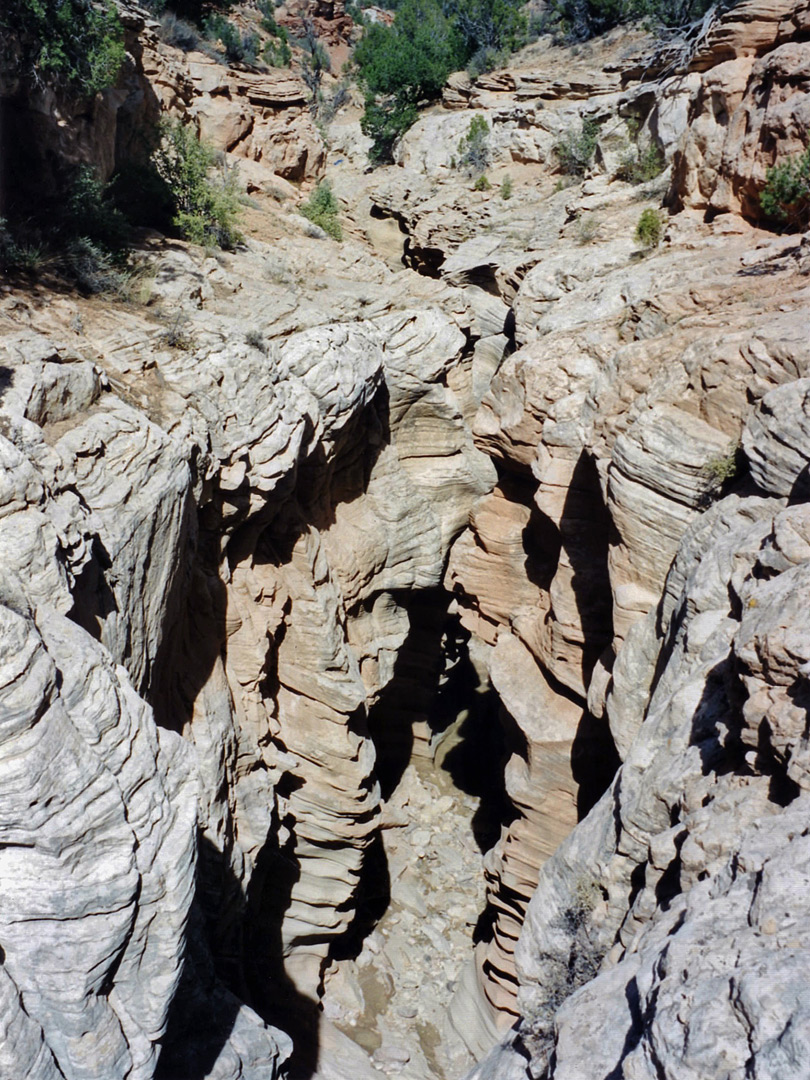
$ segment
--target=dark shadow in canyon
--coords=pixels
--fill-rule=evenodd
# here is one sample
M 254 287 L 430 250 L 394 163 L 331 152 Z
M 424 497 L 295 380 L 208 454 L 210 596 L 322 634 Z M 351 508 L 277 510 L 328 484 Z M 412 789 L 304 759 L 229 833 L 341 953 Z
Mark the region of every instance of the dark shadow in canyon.
M 306 1080 L 316 1071 L 319 1050 L 318 1025 L 320 1013 L 317 1002 L 298 992 L 283 971 L 279 908 L 285 908 L 298 875 L 297 864 L 275 840 L 275 828 L 259 858 L 246 897 L 228 865 L 227 857 L 206 838 L 200 837 L 196 895 L 189 921 L 186 958 L 181 983 L 172 1003 L 155 1080 L 204 1080 L 229 1042 L 243 1004 L 249 1006 L 262 1020 L 291 1036 L 295 1047 L 287 1066 L 290 1078 Z M 274 887 L 267 891 L 264 886 L 270 878 Z
M 450 597 L 439 587 L 419 591 L 394 593 L 396 601 L 407 610 L 409 625 L 407 636 L 398 651 L 392 676 L 369 711 L 368 728 L 375 745 L 377 756 L 376 774 L 380 782 L 382 799 L 388 800 L 396 788 L 412 758 L 415 743 L 414 724 L 421 723 L 426 737 L 438 730 L 435 707 L 443 665 L 444 640 L 450 619 L 447 613 Z
M 605 719 L 598 720 L 585 708 L 578 725 L 571 752 L 572 775 L 577 784 L 577 820 L 582 821 L 610 786 L 621 762 L 608 726 Z
M 500 703 L 494 690 L 477 687 L 477 677 L 469 658 L 465 656 L 458 675 L 458 685 L 449 692 L 455 697 L 455 709 L 466 714 L 456 732 L 458 740 L 441 759 L 441 768 L 449 774 L 456 789 L 479 800 L 471 822 L 473 834 L 480 851 L 484 853 L 494 846 L 500 836 L 502 827 L 507 826 L 517 817 L 517 812 L 506 793 L 504 773 L 506 763 L 511 753 L 508 736 L 501 717 Z
M 274 819 L 245 892 L 231 871 L 229 856 L 202 838 L 189 938 L 189 969 L 173 1006 L 160 1076 L 164 1080 L 201 1080 L 226 1044 L 243 1001 L 266 1022 L 290 1034 L 295 1047 L 287 1070 L 292 1080 L 307 1080 L 316 1070 L 319 1052 L 319 1003 L 299 992 L 285 973 L 281 928 L 300 869 L 295 853 L 295 822 Z M 233 526 L 226 553 L 232 567 L 244 559 L 280 566 L 290 562 L 296 544 L 308 527 L 323 529 L 334 523 L 336 505 L 357 500 L 367 489 L 373 464 L 390 440 L 387 387 L 383 384 L 372 401 L 339 432 L 340 446 L 329 455 L 320 443 L 277 486 L 265 507 L 240 526 Z M 176 575 L 177 604 L 170 604 L 168 624 L 157 659 L 150 697 L 158 724 L 181 733 L 191 721 L 194 709 L 217 663 L 227 664 L 227 592 L 218 572 L 223 527 L 215 491 L 214 498 L 195 518 L 182 547 L 188 562 Z M 364 875 L 371 884 L 358 910 L 357 928 L 379 908 L 380 899 L 371 895 L 384 879 L 372 846 Z M 277 651 L 284 634 L 284 625 L 267 647 L 262 693 L 273 697 L 278 689 Z M 285 773 L 275 790 L 287 797 L 305 781 Z M 250 493 L 245 488 L 226 496 L 244 517 Z M 314 435 L 311 425 L 304 436 L 303 445 Z
M 394 675 L 369 714 L 369 726 L 378 754 L 377 770 L 383 798 L 388 799 L 395 790 L 415 751 L 414 723 L 420 725 L 426 766 L 435 754 L 435 767 L 446 771 L 458 791 L 481 799 L 471 825 L 480 850 L 488 850 L 499 836 L 501 823 L 514 817 L 503 783 L 503 768 L 506 758 L 503 732 L 498 720 L 499 701 L 492 690 L 482 685 L 468 654 L 469 635 L 448 611 L 452 597 L 440 587 L 401 597 L 408 610 L 411 628 L 395 662 Z
M 101 640 L 103 623 L 109 615 L 119 612 L 115 596 L 105 576 L 105 571 L 109 570 L 112 564 L 109 554 L 98 536 L 94 536 L 91 547 L 91 556 L 75 579 L 72 591 L 73 604 L 66 615 L 97 641 Z
M 810 501 L 810 465 L 803 468 L 797 476 L 791 488 L 787 504 L 791 506 Z
M 290 817 L 278 822 L 274 811 L 274 820 L 258 859 L 247 890 L 244 930 L 243 968 L 247 992 L 246 1000 L 263 1019 L 286 1032 L 293 1039 L 293 1052 L 287 1067 L 291 1080 L 308 1080 L 316 1071 L 319 1053 L 318 1030 L 320 1011 L 317 1001 L 299 992 L 284 970 L 284 947 L 281 935 L 282 921 L 291 901 L 293 888 L 300 877 L 300 867 L 295 857 L 295 821 Z M 285 798 L 304 782 L 287 774 L 278 787 Z M 279 843 L 281 832 L 286 832 L 286 841 Z
M 576 463 L 566 492 L 559 528 L 561 545 L 572 571 L 570 586 L 574 596 L 583 636 L 582 659 L 582 679 L 587 688 L 597 660 L 611 642 L 613 634 L 612 597 L 608 561 L 609 544 L 618 538 L 603 496 L 599 475 L 593 458 L 583 449 Z M 584 707 L 573 744 L 571 759 L 573 776 L 578 785 L 577 798 L 578 820 L 582 820 L 608 788 L 621 762 L 606 720 L 597 719 Z M 554 685 L 558 693 L 567 693 L 562 685 Z
M 767 718 L 761 720 L 756 731 L 756 753 L 752 763 L 746 758 L 751 746 L 751 731 L 747 731 L 747 741 L 743 741 L 744 716 L 743 709 L 748 693 L 738 671 L 739 662 L 730 650 L 728 655 L 707 672 L 701 697 L 692 717 L 690 745 L 698 746 L 703 774 L 761 775 L 769 777 L 768 799 L 781 807 L 789 805 L 800 793 L 800 786 L 787 774 L 787 763 L 782 750 L 773 746 L 771 726 Z M 788 695 L 806 714 L 805 737 L 810 727 L 810 695 L 801 679 L 788 689 Z
M 612 520 L 604 501 L 595 461 L 583 449 L 576 463 L 566 493 L 559 527 L 561 546 L 567 556 L 572 572 L 571 585 L 584 638 L 582 669 L 583 682 L 588 685 L 594 665 L 612 638 L 612 599 L 608 563 L 609 545 L 613 528 Z
M 330 951 L 330 958 L 339 961 L 357 959 L 363 948 L 364 941 L 374 929 L 388 908 L 391 900 L 391 880 L 381 834 L 377 831 L 365 852 L 355 899 L 355 916 L 344 934 L 336 940 Z

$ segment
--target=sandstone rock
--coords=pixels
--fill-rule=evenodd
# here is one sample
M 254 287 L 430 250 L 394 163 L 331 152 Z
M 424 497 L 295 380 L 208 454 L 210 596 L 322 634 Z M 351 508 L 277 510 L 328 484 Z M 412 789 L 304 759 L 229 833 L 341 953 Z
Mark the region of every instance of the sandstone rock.
M 808 481 L 807 472 L 808 458 L 806 454 L 808 424 L 810 424 L 810 380 L 799 379 L 772 390 L 765 396 L 743 432 L 743 447 L 749 462 L 753 479 L 761 489 L 771 494 L 805 499 Z M 778 423 L 778 436 L 775 430 Z
M 521 1001 L 532 1019 L 526 1028 L 537 1062 L 545 1061 L 549 1037 L 547 1004 L 561 978 L 573 992 L 578 983 L 602 972 L 570 997 L 556 1018 L 554 1076 L 577 1076 L 585 1059 L 646 1077 L 648 1053 L 660 1052 L 680 1068 L 704 1068 L 710 1045 L 675 1039 L 669 1001 L 679 1001 L 677 1025 L 702 1030 L 698 1002 L 717 1001 L 713 968 L 685 947 L 674 998 L 661 984 L 653 1021 L 641 1023 L 633 1007 L 627 1012 L 623 1040 L 611 1025 L 579 1026 L 609 999 L 624 1003 L 630 986 L 643 997 L 669 970 L 666 965 L 651 977 L 666 942 L 687 942 L 709 918 L 719 927 L 713 904 L 727 904 L 727 919 L 734 926 L 737 850 L 759 850 L 778 861 L 784 849 L 761 844 L 761 835 L 777 836 L 779 815 L 791 816 L 760 776 L 752 775 L 741 756 L 727 774 L 721 764 L 735 732 L 760 730 L 764 711 L 771 725 L 786 724 L 772 746 L 779 770 L 791 771 L 784 737 L 790 742 L 791 705 L 759 690 L 740 710 L 732 683 L 737 679 L 762 680 L 764 655 L 773 663 L 802 664 L 796 648 L 804 618 L 785 613 L 785 596 L 796 588 L 793 578 L 806 575 L 803 543 L 793 540 L 804 530 L 805 506 L 782 510 L 771 500 L 730 500 L 716 505 L 689 533 L 673 570 L 673 596 L 681 588 L 677 606 L 658 633 L 669 640 L 647 711 L 613 789 L 544 867 L 518 955 L 526 982 Z M 741 914 L 745 930 L 732 949 L 718 941 L 717 959 L 728 966 L 722 977 L 745 981 L 748 955 L 767 955 L 776 967 L 794 962 L 791 946 L 773 951 L 768 933 Z M 773 530 L 784 536 L 796 562 L 780 555 L 773 561 L 785 570 L 764 582 L 756 563 L 771 550 Z M 749 1054 L 747 1037 L 731 1017 L 721 1021 L 729 1054 Z M 646 867 L 643 889 L 629 904 L 630 870 L 626 862 Z M 727 665 L 729 648 L 746 656 L 751 676 Z M 587 865 L 604 867 L 599 891 L 583 875 Z M 578 966 L 559 969 L 560 949 L 574 949 Z M 787 983 L 782 1007 L 790 1015 L 800 1008 Z M 677 810 L 677 825 L 650 800 L 658 798 Z M 797 642 L 788 646 L 776 623 L 792 626 Z M 671 896 L 667 908 L 658 907 L 650 890 Z M 649 619 L 634 635 L 651 637 L 653 624 Z M 746 597 L 740 617 L 739 600 L 729 601 L 730 582 L 735 593 Z M 667 754 L 661 748 L 661 724 L 668 731 Z M 802 776 L 799 747 L 793 775 Z M 770 1061 L 765 1042 L 755 1052 Z M 703 562 L 706 552 L 720 553 L 720 558 Z M 741 873 L 763 866 L 754 859 Z M 651 1051 L 661 1038 L 670 1048 Z M 785 669 L 785 682 L 794 685 L 795 676 Z M 791 918 L 802 917 L 794 902 Z M 542 986 L 534 981 L 543 966 Z M 612 829 L 608 815 L 619 814 Z
M 785 2 L 765 5 L 751 2 L 725 14 L 711 27 L 702 50 L 695 55 L 694 66 L 709 67 L 694 103 L 684 146 L 675 159 L 674 190 L 682 205 L 710 207 L 717 211 L 739 212 L 756 221 L 761 215 L 758 196 L 765 184 L 767 169 L 776 163 L 776 145 L 782 158 L 802 152 L 808 128 L 807 45 L 784 39 L 791 35 L 795 5 Z

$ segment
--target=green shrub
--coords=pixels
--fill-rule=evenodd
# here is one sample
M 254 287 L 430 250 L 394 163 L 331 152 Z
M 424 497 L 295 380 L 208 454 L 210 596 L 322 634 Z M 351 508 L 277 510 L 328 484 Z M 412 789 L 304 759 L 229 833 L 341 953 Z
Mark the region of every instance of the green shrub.
M 721 454 L 708 459 L 702 469 L 703 489 L 701 503 L 706 506 L 726 494 L 732 481 L 739 477 L 746 467 L 746 459 L 740 445 L 736 444 L 730 448 L 726 454 Z
M 467 59 L 488 51 L 492 54 L 499 54 L 501 64 L 507 55 L 526 44 L 528 34 L 528 22 L 523 9 L 523 0 L 444 0 L 443 9 L 462 38 Z
M 159 36 L 163 42 L 187 52 L 199 49 L 202 42 L 197 28 L 190 23 L 180 18 L 172 11 L 162 13 L 159 24 Z
M 68 187 L 57 229 L 66 240 L 84 238 L 113 256 L 122 252 L 128 247 L 130 236 L 129 222 L 115 204 L 110 185 L 102 182 L 90 167 L 85 165 L 76 169 Z
M 658 176 L 667 167 L 663 156 L 656 146 L 650 145 L 644 152 L 637 147 L 632 147 L 623 155 L 616 173 L 616 178 L 630 183 L 637 184 L 648 182 Z
M 483 46 L 476 51 L 468 62 L 466 67 L 467 73 L 472 80 L 476 79 L 481 75 L 497 69 L 506 65 L 511 54 L 508 49 L 497 49 L 490 46 Z
M 483 172 L 489 161 L 489 126 L 485 118 L 479 115 L 474 117 L 471 121 L 468 130 L 458 143 L 458 160 L 459 166 L 464 168 L 471 174 Z
M 258 8 L 262 15 L 260 24 L 261 28 L 272 36 L 273 40 L 266 43 L 262 52 L 262 58 L 268 66 L 282 68 L 289 67 L 292 60 L 292 54 L 289 44 L 288 32 L 285 27 L 279 25 L 275 18 L 275 8 L 271 0 L 259 0 Z
M 714 0 L 551 0 L 535 28 L 540 32 L 552 32 L 557 40 L 571 44 L 588 40 L 622 23 L 640 23 L 650 29 L 662 28 L 670 30 L 685 29 L 704 16 L 712 6 Z
M 255 66 L 260 40 L 256 33 L 247 33 L 241 34 L 236 26 L 220 14 L 215 13 L 207 16 L 203 23 L 203 29 L 207 38 L 213 42 L 219 42 L 223 47 L 227 61 L 231 63 L 239 62 Z
M 492 186 L 486 175 L 482 173 L 476 180 L 472 188 L 476 191 L 490 191 Z
M 369 159 L 376 163 L 392 160 L 393 144 L 416 119 L 418 106 L 438 99 L 449 74 L 469 63 L 473 72 L 479 74 L 503 63 L 510 52 L 524 44 L 527 37 L 527 22 L 522 10 L 524 0 L 399 0 L 394 6 L 396 14 L 393 26 L 368 25 L 353 57 L 367 98 L 362 130 L 374 140 Z
M 439 98 L 448 75 L 463 64 L 464 54 L 463 40 L 453 24 L 445 15 L 438 0 L 402 0 L 392 27 L 375 24 L 369 27 L 355 50 L 354 58 L 366 100 L 362 129 L 374 141 L 368 157 L 375 163 L 391 161 L 394 143 L 416 119 L 419 105 Z
M 513 182 L 511 176 L 507 175 L 503 180 L 500 191 L 500 195 L 503 200 L 508 200 L 512 197 L 513 191 Z
M 292 60 L 292 52 L 288 43 L 285 40 L 276 42 L 272 41 L 266 43 L 262 52 L 262 58 L 269 67 L 280 68 L 288 68 Z
M 663 225 L 660 213 L 653 208 L 647 208 L 641 212 L 635 231 L 635 240 L 645 248 L 650 249 L 659 245 L 663 232 Z
M 339 110 L 351 100 L 351 95 L 347 81 L 343 79 L 329 96 L 323 96 L 319 106 L 318 115 L 319 121 L 325 124 L 330 124 L 337 114 Z
M 61 270 L 85 293 L 95 294 L 119 291 L 125 286 L 128 276 L 124 268 L 126 263 L 84 235 L 71 240 L 59 254 L 55 261 Z
M 7 222 L 0 222 L 0 267 L 7 272 L 39 273 L 47 269 L 89 293 L 120 290 L 127 279 L 126 268 L 130 235 L 129 223 L 114 204 L 110 186 L 102 182 L 88 166 L 79 166 L 66 183 L 64 198 L 57 207 L 49 206 L 35 218 L 11 228 Z
M 366 98 L 364 112 L 361 122 L 361 129 L 372 141 L 368 156 L 373 165 L 393 161 L 393 149 L 396 142 L 413 124 L 417 118 L 418 112 L 416 105 L 400 100 L 396 95 L 379 101 L 372 96 Z
M 166 184 L 172 200 L 172 224 L 186 239 L 202 245 L 213 244 L 226 249 L 233 249 L 243 238 L 237 228 L 240 215 L 239 197 L 234 173 L 223 168 L 215 180 L 208 178 L 219 156 L 211 146 L 199 140 L 191 127 L 170 121 L 162 125 L 160 144 L 152 156 L 159 178 Z
M 342 230 L 339 219 L 339 205 L 332 191 L 328 180 L 323 180 L 318 185 L 308 201 L 300 207 L 301 214 L 323 230 L 329 236 L 337 241 L 342 241 Z
M 259 0 L 257 5 L 262 17 L 260 23 L 261 28 L 273 36 L 281 36 L 282 29 L 278 24 L 275 18 L 275 7 L 271 0 Z
M 598 217 L 594 214 L 585 213 L 577 215 L 576 224 L 576 241 L 581 245 L 588 245 L 595 242 L 598 238 L 600 229 L 600 222 Z
M 98 4 L 84 0 L 4 0 L 0 13 L 0 63 L 35 81 L 44 76 L 69 85 L 89 95 L 114 84 L 125 55 L 123 29 L 113 0 L 99 0 Z
M 582 176 L 590 166 L 593 160 L 601 128 L 601 122 L 593 118 L 584 119 L 578 132 L 570 131 L 555 144 L 554 151 L 563 172 L 571 176 Z
M 0 218 L 0 272 L 34 274 L 39 270 L 46 256 L 43 244 L 15 237 L 4 218 Z
M 766 180 L 766 184 L 760 195 L 760 205 L 764 213 L 770 218 L 783 222 L 793 228 L 805 227 L 810 219 L 810 146 L 802 155 L 790 159 L 768 170 Z

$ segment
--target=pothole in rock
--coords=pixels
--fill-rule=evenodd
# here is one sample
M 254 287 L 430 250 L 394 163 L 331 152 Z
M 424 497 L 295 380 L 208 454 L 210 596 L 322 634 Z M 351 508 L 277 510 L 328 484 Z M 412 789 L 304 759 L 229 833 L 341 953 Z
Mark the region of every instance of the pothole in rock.
M 322 1005 L 328 1018 L 368 1052 L 379 1071 L 408 1080 L 450 1080 L 465 1071 L 467 1063 L 448 1028 L 447 1011 L 461 970 L 471 959 L 474 930 L 485 905 L 483 858 L 475 833 L 474 819 L 481 809 L 481 798 L 456 789 L 449 771 L 422 759 L 408 766 L 386 804 L 383 816 L 382 840 L 390 890 L 390 903 L 356 959 L 336 960 L 328 973 Z

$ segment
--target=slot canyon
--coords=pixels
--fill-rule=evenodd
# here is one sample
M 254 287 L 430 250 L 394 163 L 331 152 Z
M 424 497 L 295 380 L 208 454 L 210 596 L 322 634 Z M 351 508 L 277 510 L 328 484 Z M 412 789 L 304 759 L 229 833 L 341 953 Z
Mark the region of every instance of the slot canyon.
M 398 142 L 394 164 L 370 169 L 358 95 L 319 128 L 295 70 L 231 68 L 161 40 L 157 19 L 129 0 L 118 0 L 127 54 L 116 84 L 91 102 L 0 72 L 3 136 L 28 149 L 2 165 L 7 197 L 34 181 L 52 198 L 55 158 L 97 165 L 107 178 L 133 153 L 138 128 L 165 113 L 191 124 L 240 170 L 244 239 L 228 252 L 141 229 L 125 297 L 67 287 L 57 278 L 0 276 L 0 1080 L 801 1080 L 810 1076 L 810 1004 L 806 990 L 810 903 L 810 234 L 767 226 L 758 199 L 773 163 L 803 152 L 810 126 L 810 6 L 797 0 L 743 0 L 708 19 L 687 55 L 653 54 L 647 30 L 623 28 L 574 48 L 542 37 L 489 74 L 456 74 Z M 454 160 L 473 115 L 487 118 L 490 189 L 473 188 Z M 560 179 L 559 139 L 588 120 L 597 123 L 594 161 L 582 175 Z M 340 244 L 298 211 L 324 174 L 342 210 Z M 323 40 L 339 55 L 350 19 L 340 4 L 316 5 Z M 661 155 L 659 175 L 631 184 L 625 157 L 634 140 Z M 661 214 L 662 242 L 645 248 L 634 231 L 645 207 Z

